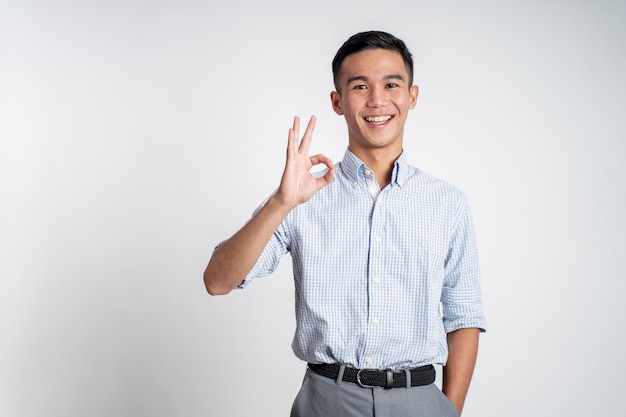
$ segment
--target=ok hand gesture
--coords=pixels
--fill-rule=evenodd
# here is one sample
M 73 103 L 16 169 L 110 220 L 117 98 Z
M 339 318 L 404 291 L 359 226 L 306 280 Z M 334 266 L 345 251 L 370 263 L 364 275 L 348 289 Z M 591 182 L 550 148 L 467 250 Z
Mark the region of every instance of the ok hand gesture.
M 321 154 L 316 155 L 309 157 L 308 154 L 316 120 L 315 116 L 312 116 L 300 143 L 298 144 L 300 121 L 298 117 L 294 118 L 293 127 L 289 129 L 286 163 L 279 188 L 275 196 L 286 206 L 292 208 L 310 199 L 314 194 L 333 180 L 335 170 L 334 165 L 330 159 Z M 317 178 L 311 174 L 310 170 L 314 165 L 323 164 L 329 169 L 322 177 Z

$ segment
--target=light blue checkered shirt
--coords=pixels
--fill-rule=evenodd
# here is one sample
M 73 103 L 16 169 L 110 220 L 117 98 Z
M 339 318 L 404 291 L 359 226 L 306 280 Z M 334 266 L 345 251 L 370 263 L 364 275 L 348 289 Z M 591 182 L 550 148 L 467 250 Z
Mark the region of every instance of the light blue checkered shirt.
M 245 287 L 252 279 L 273 273 L 284 253 L 291 252 L 295 285 L 297 326 L 292 346 L 297 357 L 310 363 L 339 363 L 358 368 L 397 369 L 445 362 L 447 358 L 446 332 L 469 327 L 486 328 L 481 299 L 478 258 L 471 217 L 465 196 L 456 188 L 407 164 L 404 152 L 395 163 L 391 184 L 380 191 L 371 171 L 348 149 L 343 161 L 337 164 L 335 180 L 289 214 L 276 231 L 253 268 L 239 288 Z

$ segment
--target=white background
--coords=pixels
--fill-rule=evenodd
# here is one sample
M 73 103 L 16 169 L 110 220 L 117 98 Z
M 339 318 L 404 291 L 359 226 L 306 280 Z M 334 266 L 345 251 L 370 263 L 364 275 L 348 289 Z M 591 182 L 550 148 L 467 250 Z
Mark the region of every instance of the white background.
M 626 174 L 624 170 L 626 129 L 626 1 L 467 1 L 423 2 L 316 1 L 308 3 L 267 1 L 0 1 L 0 417 L 78 416 L 287 416 L 305 369 L 289 350 L 294 327 L 290 258 L 285 258 L 277 273 L 227 297 L 209 297 L 200 278 L 214 245 L 237 230 L 279 182 L 287 134 L 294 115 L 319 117 L 312 153 L 323 152 L 337 162 L 348 144 L 343 120 L 332 112 L 328 95 L 332 88 L 330 60 L 346 38 L 359 30 L 386 30 L 405 40 L 415 56 L 420 98 L 406 126 L 405 147 L 411 163 L 462 188 L 470 200 L 477 230 L 489 332 L 482 335 L 479 359 L 464 415 L 481 417 L 625 415 L 622 401 L 626 369 L 624 332 Z

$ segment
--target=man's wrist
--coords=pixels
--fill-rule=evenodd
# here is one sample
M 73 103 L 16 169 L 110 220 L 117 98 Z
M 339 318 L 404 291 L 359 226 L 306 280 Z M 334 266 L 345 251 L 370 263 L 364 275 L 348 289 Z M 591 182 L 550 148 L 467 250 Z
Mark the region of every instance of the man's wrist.
M 277 213 L 283 218 L 287 216 L 298 204 L 291 204 L 278 197 L 277 195 L 272 195 L 268 200 L 265 206 L 270 210 Z

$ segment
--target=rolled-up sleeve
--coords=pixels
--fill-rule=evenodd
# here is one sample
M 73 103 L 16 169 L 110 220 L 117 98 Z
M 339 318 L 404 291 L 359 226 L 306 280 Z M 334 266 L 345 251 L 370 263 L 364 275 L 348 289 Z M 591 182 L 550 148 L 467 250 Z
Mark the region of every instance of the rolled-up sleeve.
M 470 210 L 466 200 L 462 199 L 460 203 L 448 254 L 445 264 L 445 277 L 443 285 L 441 298 L 444 328 L 447 333 L 463 328 L 478 328 L 484 332 L 487 328 L 486 320 L 483 309 L 480 280 L 480 272 L 476 241 Z
M 289 252 L 289 240 L 282 223 L 273 234 L 256 262 L 241 284 L 236 287 L 236 289 L 244 289 L 253 279 L 267 276 L 274 272 L 281 260 L 282 256 Z M 252 218 L 257 214 L 263 205 L 263 204 L 254 211 Z M 216 251 L 225 242 L 221 242 L 215 248 Z

